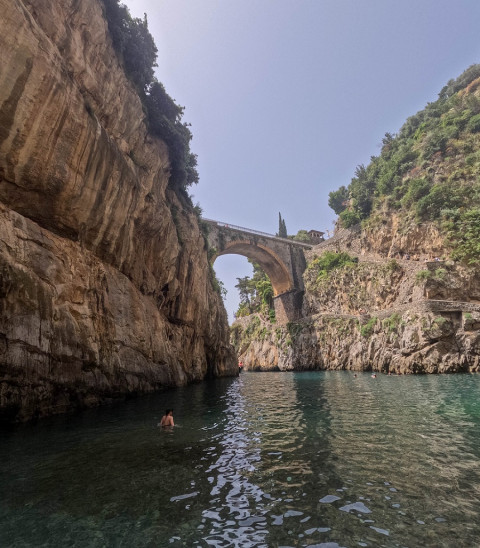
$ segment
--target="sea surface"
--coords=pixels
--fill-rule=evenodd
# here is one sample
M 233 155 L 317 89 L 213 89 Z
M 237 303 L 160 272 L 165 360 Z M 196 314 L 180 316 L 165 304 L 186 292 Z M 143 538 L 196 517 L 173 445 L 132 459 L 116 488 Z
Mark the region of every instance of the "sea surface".
M 0 434 L 0 547 L 305 547 L 480 547 L 480 375 L 421 376 L 377 376 L 347 372 L 243 373 L 237 378 L 215 380 L 128 401 L 111 406 L 6 429 Z M 167 407 L 173 407 L 177 426 L 171 431 L 156 426 Z

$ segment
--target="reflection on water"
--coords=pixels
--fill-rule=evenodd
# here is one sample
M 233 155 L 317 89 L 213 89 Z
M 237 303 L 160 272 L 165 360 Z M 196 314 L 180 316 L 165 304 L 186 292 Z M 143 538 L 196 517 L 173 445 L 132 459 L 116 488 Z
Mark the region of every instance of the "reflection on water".
M 356 379 L 348 372 L 311 372 L 307 373 L 244 373 L 238 378 L 204 383 L 69 417 L 59 417 L 5 431 L 0 438 L 0 486 L 0 546 L 16 547 L 121 546 L 129 547 L 200 546 L 231 547 L 477 546 L 480 535 L 480 377 L 474 375 L 405 377 L 359 375 Z M 168 433 L 156 427 L 165 408 L 175 408 L 175 429 Z

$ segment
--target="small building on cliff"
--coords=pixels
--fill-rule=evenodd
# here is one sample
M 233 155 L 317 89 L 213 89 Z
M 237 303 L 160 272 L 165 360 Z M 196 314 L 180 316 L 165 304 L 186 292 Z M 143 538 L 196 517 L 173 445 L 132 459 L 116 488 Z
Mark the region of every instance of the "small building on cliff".
M 315 245 L 324 241 L 324 232 L 317 230 L 309 230 L 308 233 L 311 243 Z

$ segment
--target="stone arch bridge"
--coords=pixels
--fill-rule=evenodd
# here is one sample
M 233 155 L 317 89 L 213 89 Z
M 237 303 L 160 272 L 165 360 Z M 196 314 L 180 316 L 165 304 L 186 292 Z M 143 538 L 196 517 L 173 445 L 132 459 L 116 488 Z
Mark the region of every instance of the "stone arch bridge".
M 274 293 L 274 302 L 276 318 L 279 323 L 285 323 L 300 318 L 304 291 L 303 276 L 306 265 L 304 251 L 312 248 L 312 245 L 225 223 L 203 218 L 202 220 L 208 227 L 208 241 L 210 249 L 214 250 L 214 254 L 211 258 L 212 264 L 218 256 L 228 254 L 236 254 L 244 256 L 256 262 L 265 272 L 271 281 Z

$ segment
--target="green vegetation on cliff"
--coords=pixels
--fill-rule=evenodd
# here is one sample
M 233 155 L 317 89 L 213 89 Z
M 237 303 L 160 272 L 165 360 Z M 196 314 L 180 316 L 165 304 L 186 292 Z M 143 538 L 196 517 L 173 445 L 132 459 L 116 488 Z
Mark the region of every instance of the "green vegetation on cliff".
M 154 66 L 156 68 L 157 48 L 149 31 L 146 15 L 143 19 L 132 17 L 127 7 L 116 0 L 103 0 L 107 22 L 113 45 L 128 77 L 134 85 L 140 97 L 147 116 L 149 131 L 164 140 L 168 147 L 171 165 L 170 185 L 177 190 L 183 190 L 200 179 L 196 168 L 197 162 L 197 156 L 190 151 L 190 143 L 192 136 L 188 124 L 181 121 L 183 114 L 184 108 L 176 104 L 174 100 L 169 96 L 164 87 L 154 76 Z
M 329 205 L 339 216 L 343 226 L 348 227 L 367 219 L 383 205 L 392 210 L 401 211 L 418 222 L 429 221 L 439 223 L 444 231 L 447 243 L 453 250 L 453 257 L 471 264 L 480 262 L 480 65 L 472 65 L 458 78 L 449 82 L 442 90 L 437 101 L 428 104 L 424 110 L 409 118 L 396 135 L 388 133 L 383 137 L 381 155 L 372 158 L 368 166 L 358 166 L 348 188 L 344 186 L 329 194 Z
M 307 231 L 303 229 L 301 229 L 296 233 L 298 234 L 294 235 L 287 236 L 291 239 L 301 242 L 311 244 L 311 239 Z
M 345 267 L 352 266 L 358 263 L 358 258 L 352 257 L 347 253 L 343 252 L 337 253 L 326 251 L 321 255 L 316 257 L 307 265 L 307 273 L 315 272 L 315 278 L 317 281 L 327 279 L 331 271 Z
M 275 316 L 273 298 L 274 294 L 272 285 L 269 279 L 265 273 L 256 263 L 250 261 L 253 267 L 253 277 L 246 276 L 242 278 L 237 278 L 238 282 L 235 287 L 239 290 L 240 300 L 239 307 L 235 315 L 237 318 L 247 316 L 255 313 L 259 313 L 275 322 Z
M 305 291 L 304 302 L 311 314 L 321 313 L 354 314 L 363 314 L 377 307 L 385 308 L 394 303 L 399 294 L 399 283 L 405 274 L 405 269 L 394 259 L 381 262 L 360 261 L 346 253 L 334 253 L 329 250 L 318 256 L 313 256 L 309 261 L 304 275 Z

